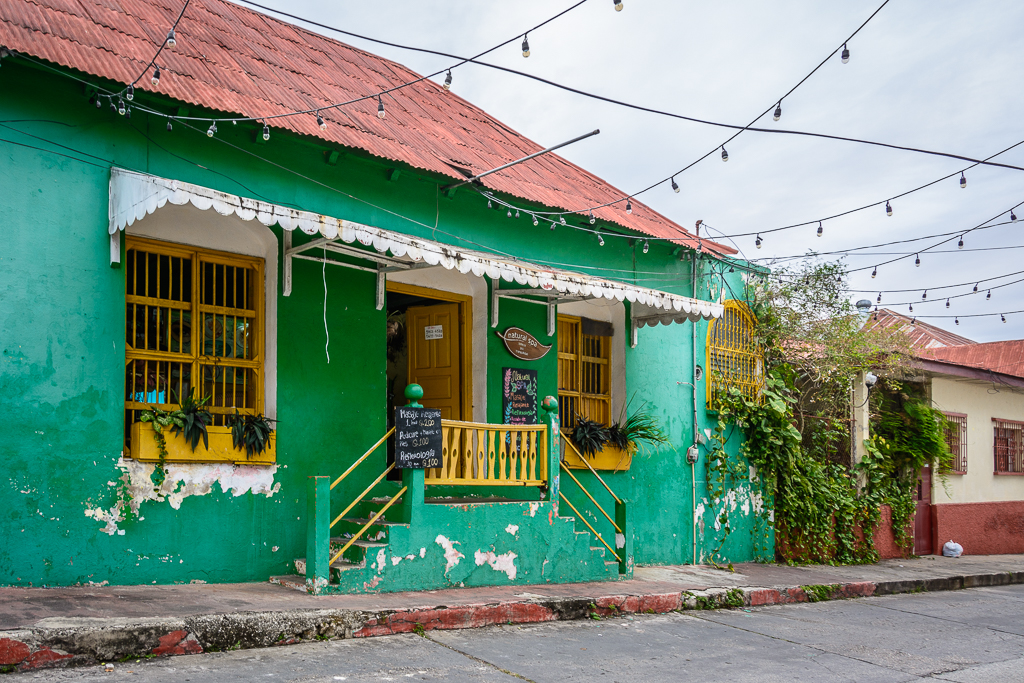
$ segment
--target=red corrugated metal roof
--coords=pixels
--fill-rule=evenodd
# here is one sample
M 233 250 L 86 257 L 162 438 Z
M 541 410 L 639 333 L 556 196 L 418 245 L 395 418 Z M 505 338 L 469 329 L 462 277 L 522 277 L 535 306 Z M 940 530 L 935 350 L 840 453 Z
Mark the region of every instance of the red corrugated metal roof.
M 868 320 L 866 327 L 870 329 L 884 329 L 899 330 L 907 335 L 913 348 L 917 350 L 933 349 L 954 346 L 975 344 L 974 341 L 922 321 L 913 322 L 913 319 L 885 308 L 877 310 L 877 320 L 876 313 L 872 313 Z
M 963 366 L 988 370 L 1008 375 L 1024 378 L 1024 339 L 998 342 L 981 343 L 943 348 L 930 349 L 920 355 L 925 358 Z
M 230 114 L 256 117 L 316 108 L 376 93 L 420 77 L 404 66 L 279 20 L 221 0 L 192 0 L 177 28 L 177 46 L 160 54 L 162 77 L 155 89 L 147 76 L 135 88 L 159 92 L 180 101 Z M 479 173 L 543 149 L 451 92 L 428 80 L 386 95 L 386 120 L 377 119 L 375 99 L 324 112 L 329 128 L 321 132 L 313 115 L 303 115 L 273 120 L 272 126 L 370 152 L 374 155 L 461 180 L 450 163 Z M 131 82 L 150 60 L 182 7 L 181 0 L 9 0 L 0 4 L 0 45 L 60 65 L 123 83 Z M 493 190 L 563 210 L 577 210 L 621 198 L 621 191 L 556 155 L 549 154 L 484 178 L 483 183 Z M 721 253 L 736 253 L 733 248 L 702 240 L 636 200 L 630 216 L 622 206 L 595 210 L 596 217 L 654 237 L 668 238 Z

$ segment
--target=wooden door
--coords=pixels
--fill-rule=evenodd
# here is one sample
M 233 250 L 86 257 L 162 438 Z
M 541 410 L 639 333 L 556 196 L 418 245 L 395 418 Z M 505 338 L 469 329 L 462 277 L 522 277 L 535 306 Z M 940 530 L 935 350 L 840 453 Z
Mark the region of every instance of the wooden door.
M 422 403 L 425 407 L 440 409 L 443 419 L 462 420 L 461 399 L 461 353 L 458 303 L 408 307 L 406 315 L 409 351 L 408 358 L 408 382 L 422 385 L 424 392 Z
M 914 496 L 916 507 L 914 522 L 914 555 L 929 555 L 934 553 L 932 534 L 931 499 L 932 479 L 932 472 L 930 467 L 924 466 L 920 471 Z

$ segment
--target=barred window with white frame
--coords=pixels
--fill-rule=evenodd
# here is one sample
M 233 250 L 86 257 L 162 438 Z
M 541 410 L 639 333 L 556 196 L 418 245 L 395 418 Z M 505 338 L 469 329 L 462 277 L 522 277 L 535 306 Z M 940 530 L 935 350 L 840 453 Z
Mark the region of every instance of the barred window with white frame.
M 125 441 L 129 443 L 131 427 L 142 411 L 152 406 L 171 411 L 192 393 L 196 399 L 210 397 L 206 407 L 214 417 L 214 425 L 224 426 L 226 418 L 236 412 L 255 415 L 263 411 L 263 260 L 131 237 L 126 239 L 126 294 Z
M 967 429 L 967 414 L 944 412 L 946 420 L 944 427 L 944 434 L 946 443 L 952 455 L 952 459 L 949 472 L 956 474 L 965 474 L 968 468 Z
M 1024 474 L 1024 422 L 1015 421 L 993 418 L 994 438 L 994 472 L 998 474 Z

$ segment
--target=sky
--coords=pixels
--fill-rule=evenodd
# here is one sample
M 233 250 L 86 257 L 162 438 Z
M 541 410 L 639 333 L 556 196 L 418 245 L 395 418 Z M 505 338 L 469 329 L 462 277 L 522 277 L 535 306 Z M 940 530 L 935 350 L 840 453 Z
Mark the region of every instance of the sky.
M 513 37 L 517 40 L 483 59 L 601 95 L 698 118 L 743 125 L 771 107 L 877 10 L 882 0 L 838 2 L 626 0 L 622 12 L 614 11 L 613 0 L 591 0 L 528 36 L 532 55 L 524 60 L 519 49 L 522 32 L 574 4 L 573 0 L 520 0 L 500 3 L 465 0 L 376 0 L 370 3 L 260 0 L 264 4 L 317 22 L 393 42 L 471 56 Z M 838 53 L 783 102 L 779 123 L 768 112 L 755 125 L 846 136 L 982 159 L 1023 140 L 1024 3 L 1011 0 L 890 0 L 849 44 L 850 62 L 842 65 Z M 746 131 L 728 145 L 728 164 L 716 153 L 675 178 L 682 191 L 673 194 L 667 182 L 637 198 L 690 230 L 698 219 L 724 235 L 750 233 L 818 219 L 889 198 L 969 166 L 964 161 L 838 141 Z M 542 146 L 554 145 L 600 127 L 600 135 L 561 149 L 558 153 L 630 194 L 662 180 L 722 144 L 733 131 L 610 105 L 479 65 L 467 64 L 454 69 L 452 90 Z M 1018 222 L 966 234 L 962 251 L 954 240 L 923 252 L 946 237 L 871 249 L 843 261 L 850 270 L 851 301 L 866 298 L 874 304 L 881 290 L 912 289 L 905 293 L 882 293 L 882 305 L 981 342 L 1024 337 L 1024 313 L 998 315 L 1024 309 L 1024 282 L 996 289 L 986 301 L 987 287 L 1024 278 L 1024 273 L 980 284 L 978 294 L 945 301 L 947 296 L 970 293 L 977 281 L 1024 270 L 1024 205 Z M 892 218 L 879 206 L 824 222 L 821 239 L 815 225 L 762 235 L 762 249 L 756 249 L 754 235 L 732 238 L 745 258 L 769 259 L 840 250 L 973 228 L 981 223 L 1007 221 L 1009 209 L 1024 200 L 1024 171 L 980 166 L 966 171 L 967 187 L 961 190 L 958 176 L 892 202 Z M 313 30 L 427 73 L 450 67 L 453 60 L 349 38 L 309 25 Z M 1023 145 L 993 160 L 1024 167 Z M 910 252 L 907 258 L 881 267 L 873 280 L 872 267 Z

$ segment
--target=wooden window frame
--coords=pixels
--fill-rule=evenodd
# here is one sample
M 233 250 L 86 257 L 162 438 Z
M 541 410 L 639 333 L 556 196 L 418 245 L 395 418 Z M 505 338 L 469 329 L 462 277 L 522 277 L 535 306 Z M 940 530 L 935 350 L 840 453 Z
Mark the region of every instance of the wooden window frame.
M 265 338 L 266 334 L 265 285 L 265 259 L 132 236 L 126 237 L 126 254 L 132 250 L 174 258 L 192 258 L 191 297 L 186 307 L 185 302 L 128 294 L 129 288 L 126 281 L 125 314 L 126 325 L 131 305 L 145 304 L 176 308 L 190 312 L 190 352 L 136 349 L 128 343 L 126 331 L 124 404 L 126 445 L 132 422 L 131 411 L 144 410 L 154 405 L 165 411 L 178 408 L 178 403 L 154 403 L 129 400 L 139 393 L 128 386 L 128 368 L 135 360 L 177 363 L 190 365 L 191 386 L 202 387 L 204 368 L 219 367 L 251 370 L 255 386 L 253 390 L 253 406 L 236 408 L 242 414 L 263 414 L 265 402 Z M 240 268 L 251 268 L 255 271 L 251 285 L 253 309 L 240 309 L 201 302 L 201 288 L 203 263 Z M 204 354 L 202 315 L 211 314 L 251 319 L 256 331 L 250 343 L 250 359 Z M 236 407 L 230 406 L 218 406 L 207 404 L 206 408 L 214 415 L 214 425 L 222 425 L 228 415 L 234 414 Z M 166 400 L 171 401 L 169 384 Z M 123 268 L 127 278 L 128 267 Z
M 584 335 L 583 330 L 583 317 L 558 314 L 557 318 L 558 370 L 558 397 L 561 422 L 564 428 L 571 429 L 575 426 L 577 414 L 586 419 L 590 419 L 610 427 L 612 421 L 612 358 L 613 336 Z M 600 344 L 601 356 L 586 355 L 584 350 L 589 340 L 593 345 L 597 340 L 604 340 Z M 589 380 L 591 388 L 596 379 L 607 391 L 599 393 L 585 390 Z M 588 369 L 593 373 L 588 379 L 585 375 Z M 604 414 L 595 414 L 594 408 Z
M 722 393 L 734 387 L 740 389 L 746 398 L 760 402 L 764 378 L 764 360 L 760 350 L 754 348 L 753 332 L 756 325 L 756 319 L 746 303 L 738 300 L 724 301 L 723 317 L 710 321 L 706 338 L 706 408 L 712 411 L 718 410 L 718 399 Z M 727 366 L 726 372 L 722 373 L 722 366 Z
M 951 412 L 942 412 L 948 421 L 944 428 L 944 437 L 947 445 L 953 455 L 953 466 L 945 473 L 961 475 L 966 474 L 968 470 L 967 423 L 967 414 Z
M 993 459 L 994 475 L 1007 476 L 1024 476 L 1024 422 L 993 417 Z M 1000 434 L 1000 430 L 1008 431 L 1015 434 L 1015 438 L 1011 441 L 1008 434 Z M 1001 448 L 1000 438 L 1008 440 Z M 1001 449 L 1009 452 L 1000 453 Z

